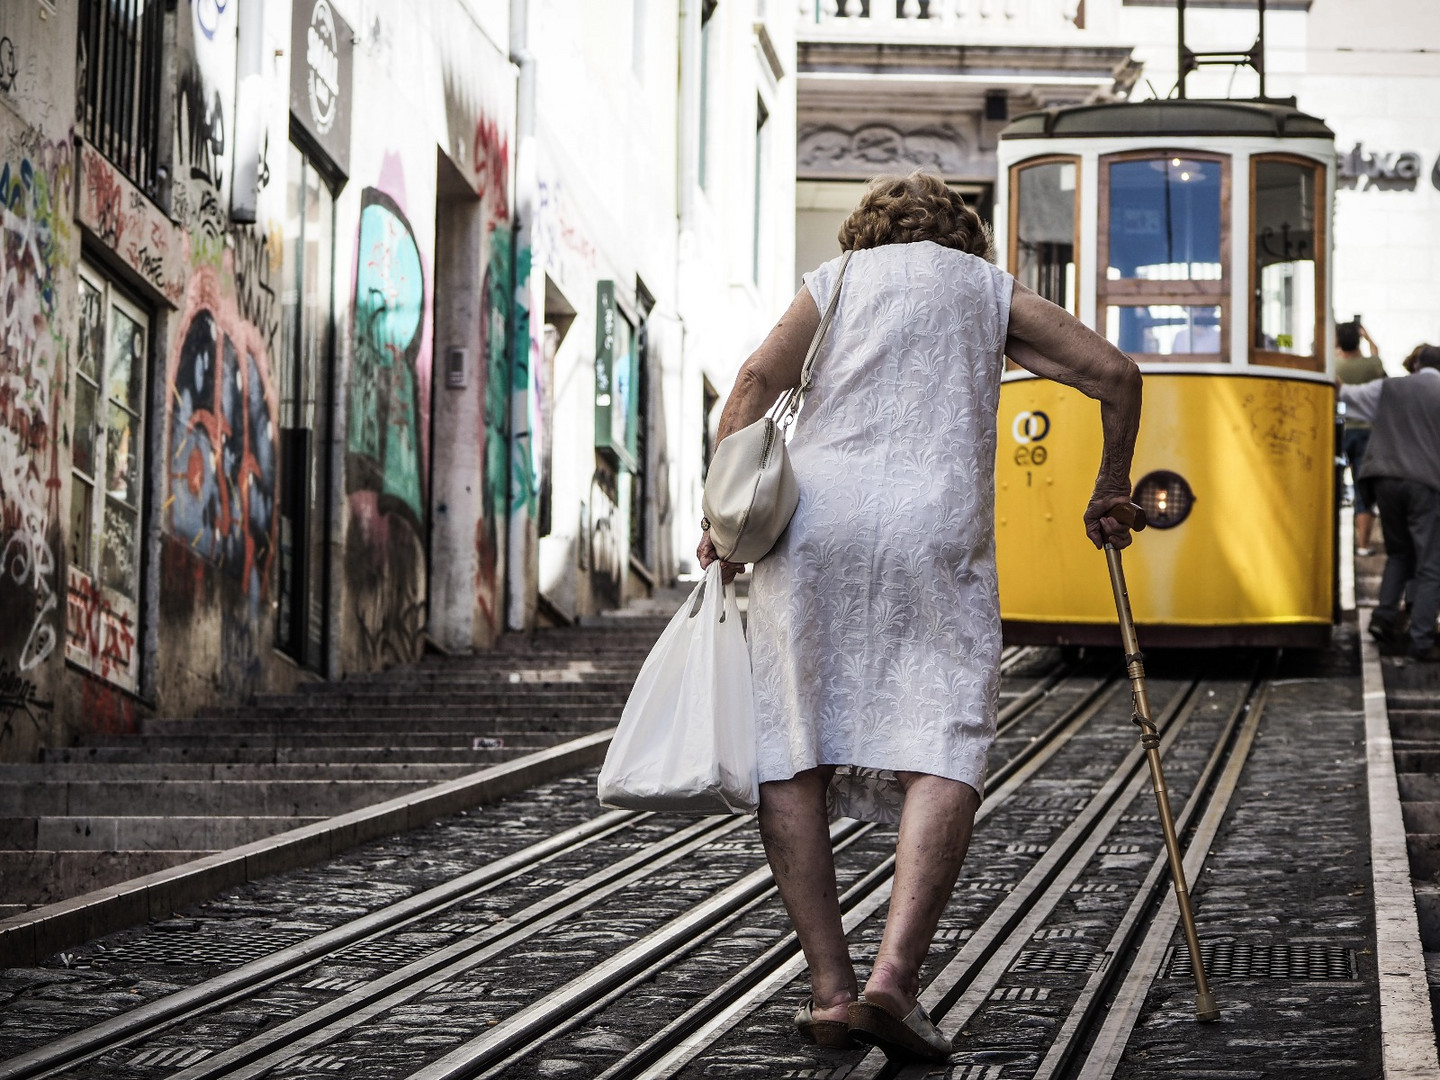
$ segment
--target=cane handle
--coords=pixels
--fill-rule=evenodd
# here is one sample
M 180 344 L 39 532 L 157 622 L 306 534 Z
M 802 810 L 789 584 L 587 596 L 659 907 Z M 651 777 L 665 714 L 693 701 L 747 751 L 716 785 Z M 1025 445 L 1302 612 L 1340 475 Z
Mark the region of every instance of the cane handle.
M 1115 505 L 1107 511 L 1105 515 L 1113 518 L 1129 529 L 1136 531 L 1142 531 L 1146 526 L 1146 517 L 1144 509 L 1139 505 L 1132 502 Z

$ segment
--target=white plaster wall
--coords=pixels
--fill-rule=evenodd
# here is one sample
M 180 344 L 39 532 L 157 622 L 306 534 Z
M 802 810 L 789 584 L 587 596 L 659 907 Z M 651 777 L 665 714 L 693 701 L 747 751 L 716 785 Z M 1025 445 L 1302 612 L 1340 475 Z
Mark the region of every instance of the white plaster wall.
M 536 231 L 536 261 L 577 314 L 555 357 L 552 534 L 540 541 L 540 590 L 567 615 L 588 614 L 594 606 L 582 561 L 594 562 L 584 526 L 596 526 L 594 390 L 596 284 L 613 279 L 622 298 L 633 302 L 637 275 L 656 299 L 650 320 L 652 438 L 650 493 L 656 514 L 652 566 L 660 582 L 695 567 L 693 550 L 698 537 L 703 379 L 727 394 L 739 365 L 782 311 L 792 294 L 794 138 L 794 46 L 790 5 L 768 20 L 783 76 L 775 81 L 756 41 L 754 4 L 727 0 L 715 10 L 709 123 L 711 179 L 704 191 L 687 184 L 681 139 L 696 117 L 683 115 L 676 91 L 682 33 L 697 31 L 684 25 L 680 4 L 650 0 L 538 0 L 531 13 L 531 41 L 537 60 L 540 208 Z M 769 110 L 759 281 L 752 269 L 755 103 L 761 95 Z M 629 512 L 622 506 L 615 519 L 622 532 Z M 694 209 L 682 220 L 682 204 Z

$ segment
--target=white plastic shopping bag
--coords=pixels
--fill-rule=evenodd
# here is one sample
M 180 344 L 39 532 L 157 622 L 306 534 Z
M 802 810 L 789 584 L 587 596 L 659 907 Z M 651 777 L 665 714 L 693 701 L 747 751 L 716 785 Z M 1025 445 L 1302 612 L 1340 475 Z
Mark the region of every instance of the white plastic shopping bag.
M 610 808 L 705 814 L 754 811 L 758 804 L 757 755 L 750 661 L 733 585 L 722 586 L 718 559 L 662 634 L 641 668 L 598 779 L 599 802 Z

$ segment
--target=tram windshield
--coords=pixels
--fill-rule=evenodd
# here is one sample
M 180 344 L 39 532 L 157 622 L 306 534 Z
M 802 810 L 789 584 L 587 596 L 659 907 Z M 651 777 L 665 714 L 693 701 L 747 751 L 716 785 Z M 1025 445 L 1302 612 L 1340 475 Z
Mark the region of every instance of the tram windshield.
M 1115 162 L 1110 168 L 1109 276 L 1112 280 L 1132 278 L 1148 280 L 1219 280 L 1223 274 L 1220 256 L 1220 163 L 1169 157 L 1157 160 Z
M 1102 248 L 1100 307 L 1105 335 L 1126 353 L 1151 358 L 1206 356 L 1225 358 L 1226 248 L 1222 192 L 1228 175 L 1225 159 L 1161 152 L 1113 157 L 1102 165 Z

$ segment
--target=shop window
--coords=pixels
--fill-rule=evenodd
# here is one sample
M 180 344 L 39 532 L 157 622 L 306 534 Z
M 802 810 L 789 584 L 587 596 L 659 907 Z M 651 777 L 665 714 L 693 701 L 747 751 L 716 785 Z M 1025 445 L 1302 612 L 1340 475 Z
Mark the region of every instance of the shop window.
M 66 630 L 66 658 L 125 689 L 136 690 L 138 674 L 138 617 L 141 586 L 142 461 L 144 444 L 144 406 L 151 320 L 88 265 L 82 265 L 79 275 L 79 322 L 76 353 Z
M 1265 156 L 1252 159 L 1251 240 L 1254 306 L 1251 321 L 1251 363 L 1324 370 L 1323 329 L 1320 320 L 1324 311 L 1323 207 L 1325 175 L 1322 165 L 1307 159 Z
M 636 382 L 638 356 L 636 322 L 620 304 L 613 281 L 600 281 L 597 287 L 597 330 L 595 376 L 595 436 L 597 449 L 618 468 L 633 472 L 637 469 L 639 405 Z
M 647 567 L 652 566 L 650 515 L 651 500 L 649 458 L 649 314 L 654 304 L 654 298 L 637 278 L 636 291 L 638 314 L 635 341 L 633 410 L 634 464 L 630 492 L 630 550 L 632 557 Z
M 1098 302 L 1105 315 L 1105 333 L 1114 344 L 1139 360 L 1183 359 L 1228 360 L 1227 341 L 1229 233 L 1224 212 L 1229 185 L 1229 159 L 1189 152 L 1115 156 L 1101 160 L 1100 236 Z
M 1017 165 L 1011 172 L 1010 228 L 1011 246 L 1009 262 L 1018 280 L 1044 298 L 1069 311 L 1078 314 L 1077 277 L 1078 224 L 1079 210 L 1078 158 L 1052 158 Z

